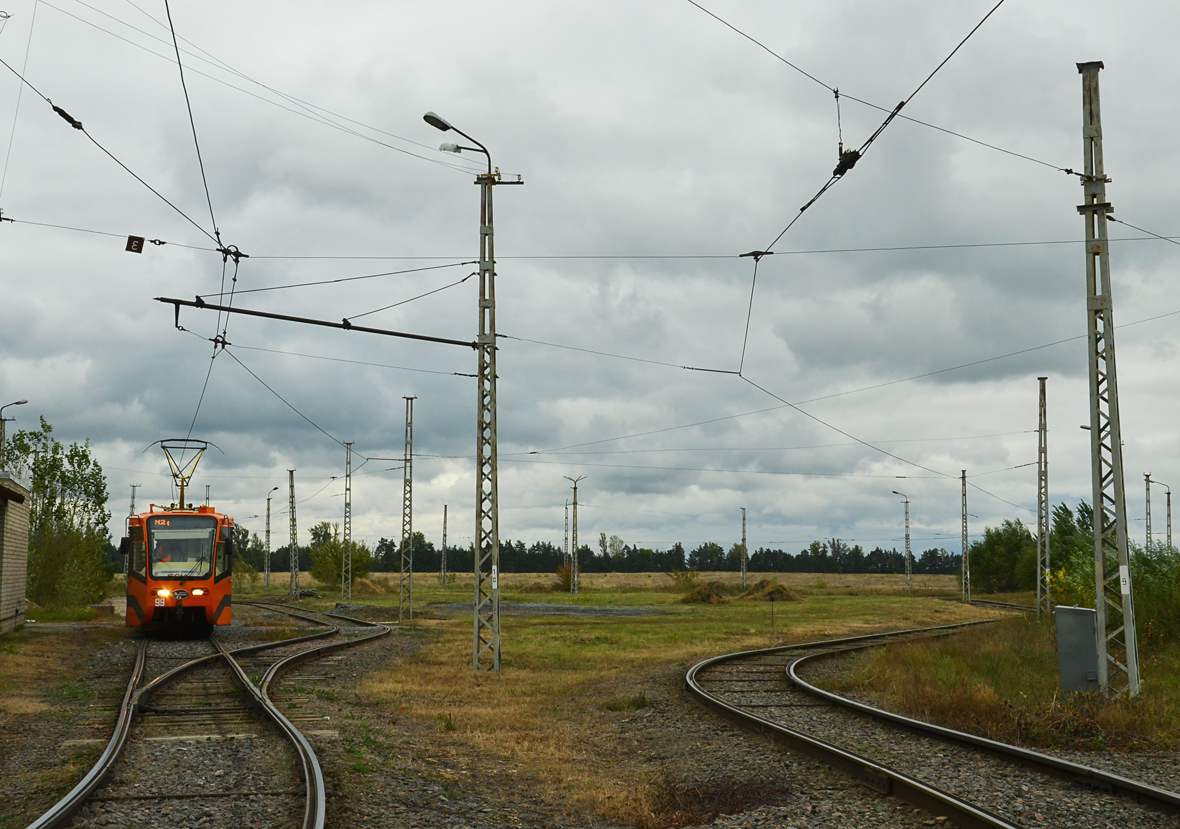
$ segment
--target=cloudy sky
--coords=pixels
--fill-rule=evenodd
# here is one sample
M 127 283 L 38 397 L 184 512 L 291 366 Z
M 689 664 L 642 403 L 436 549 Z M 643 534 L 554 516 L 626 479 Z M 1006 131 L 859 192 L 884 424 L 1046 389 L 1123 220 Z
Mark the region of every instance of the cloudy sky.
M 815 203 L 760 262 L 751 306 L 752 250 L 765 249 L 832 174 L 839 139 L 858 147 L 880 126 L 886 111 L 912 94 L 995 2 L 702 0 L 701 4 L 765 49 L 686 0 L 538 2 L 171 3 L 209 192 L 207 197 L 162 3 L 152 0 L 1 0 L 0 56 L 87 130 L 74 130 L 40 97 L 0 66 L 0 151 L 5 154 L 0 227 L 0 404 L 27 397 L 9 428 L 32 428 L 43 414 L 63 441 L 89 439 L 108 475 L 116 538 L 135 482 L 140 505 L 174 498 L 158 439 L 188 435 L 215 442 L 193 480 L 194 492 L 261 532 L 267 492 L 276 485 L 274 547 L 286 537 L 287 469 L 296 468 L 299 530 L 343 516 L 344 441 L 355 441 L 354 536 L 400 537 L 401 475 L 402 454 L 406 395 L 415 395 L 415 527 L 437 543 L 447 503 L 450 543 L 469 543 L 474 529 L 475 362 L 472 350 L 235 316 L 221 322 L 230 347 L 213 357 L 218 315 L 186 308 L 179 332 L 157 296 L 210 297 L 235 285 L 208 233 L 247 254 L 237 270 L 235 306 L 468 340 L 476 330 L 478 227 L 477 155 L 439 153 L 444 136 L 421 120 L 432 109 L 489 147 L 496 167 L 525 186 L 496 189 L 501 537 L 561 542 L 569 476 L 580 476 L 580 539 L 593 544 L 601 531 L 649 547 L 740 540 L 740 508 L 748 508 L 749 544 L 798 549 L 816 537 L 901 547 L 903 490 L 910 498 L 915 548 L 959 548 L 960 470 L 967 469 L 972 530 L 1013 517 L 1035 525 L 1037 376 L 1048 375 L 1051 499 L 1073 503 L 1089 496 L 1084 262 L 1079 181 L 1059 168 L 1082 167 L 1080 61 L 1100 60 L 1108 195 L 1120 219 L 1163 236 L 1180 236 L 1177 4 L 1007 0 L 904 109 L 889 125 L 854 169 Z M 1144 472 L 1179 485 L 1180 248 L 1116 223 L 1111 252 L 1131 536 L 1144 537 Z M 137 255 L 123 251 L 128 234 L 164 241 Z M 1155 532 L 1164 533 L 1163 488 L 1154 490 Z M 109 157 L 113 156 L 177 207 L 176 211 Z

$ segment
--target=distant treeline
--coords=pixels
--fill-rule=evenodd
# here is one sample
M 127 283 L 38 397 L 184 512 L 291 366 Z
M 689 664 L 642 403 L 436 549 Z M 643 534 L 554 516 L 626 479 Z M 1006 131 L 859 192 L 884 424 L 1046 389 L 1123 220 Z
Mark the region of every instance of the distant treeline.
M 680 571 L 692 568 L 701 571 L 740 571 L 740 544 L 734 544 L 728 551 L 717 543 L 707 541 L 689 552 L 678 542 L 664 551 L 628 545 L 616 536 L 609 538 L 601 534 L 598 552 L 586 545 L 579 546 L 579 570 L 586 573 Z M 904 573 L 904 553 L 877 547 L 867 553 L 860 545 L 850 545 L 838 539 L 815 541 L 795 555 L 784 550 L 760 547 L 749 553 L 747 570 L 753 572 L 855 573 L 881 574 Z M 535 572 L 554 572 L 565 563 L 562 547 L 548 542 L 535 542 L 530 545 L 518 540 L 502 539 L 500 546 L 500 570 L 506 573 Z M 914 557 L 913 572 L 920 574 L 953 574 L 959 572 L 961 556 L 939 548 L 931 548 Z M 441 551 L 420 533 L 414 533 L 413 570 L 420 572 L 439 571 Z M 376 571 L 397 572 L 401 568 L 400 540 L 382 538 L 373 549 Z M 473 568 L 472 548 L 447 545 L 447 568 L 453 572 L 471 572 Z M 272 556 L 272 571 L 287 571 L 289 563 L 287 547 L 281 547 Z M 307 548 L 300 547 L 301 570 L 310 568 L 310 555 Z M 261 570 L 261 559 L 249 562 Z

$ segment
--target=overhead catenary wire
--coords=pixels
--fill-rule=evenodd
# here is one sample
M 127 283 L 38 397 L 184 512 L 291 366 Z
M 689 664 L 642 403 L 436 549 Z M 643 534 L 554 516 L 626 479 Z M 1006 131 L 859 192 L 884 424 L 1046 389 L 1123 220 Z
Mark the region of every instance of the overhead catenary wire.
M 24 85 L 18 84 L 12 124 L 8 144 L 6 151 L 3 171 L 0 175 L 0 199 L 2 197 L 6 182 L 9 165 L 14 143 Z M 26 74 L 38 6 L 38 0 L 34 0 L 26 44 L 21 73 Z M 3 12 L 3 26 L 0 26 L 0 33 L 5 28 L 10 17 L 7 12 Z
M 199 75 L 264 103 L 364 140 L 421 160 L 467 174 L 478 172 L 478 168 L 458 164 L 412 152 L 364 134 L 310 110 L 311 108 L 405 142 L 430 149 L 424 145 L 303 101 L 259 82 L 217 59 L 209 60 L 186 49 L 185 53 L 204 62 L 237 76 L 295 104 L 299 109 L 287 106 L 242 88 L 206 72 L 190 67 L 190 73 Z M 64 15 L 158 58 L 171 62 L 173 59 L 82 17 L 57 6 L 47 0 L 39 0 L 45 5 Z M 79 0 L 74 0 L 80 5 L 106 17 L 161 44 L 169 45 L 167 41 Z M 139 11 L 161 26 L 167 29 L 167 25 L 132 4 Z
M 469 261 L 454 262 L 442 265 L 437 265 L 345 277 L 259 287 L 239 290 L 239 294 L 257 293 L 306 287 L 338 284 L 347 282 L 436 270 L 474 264 L 478 262 Z M 203 299 L 222 296 L 221 292 L 200 295 Z M 255 259 L 269 257 L 250 257 Z
M 0 63 L 11 72 L 27 87 L 46 102 L 60 117 L 85 136 L 102 152 L 204 235 L 221 247 L 220 240 L 203 227 L 185 212 L 136 173 L 96 139 L 81 123 L 62 108 L 56 105 L 4 59 L 0 57 Z

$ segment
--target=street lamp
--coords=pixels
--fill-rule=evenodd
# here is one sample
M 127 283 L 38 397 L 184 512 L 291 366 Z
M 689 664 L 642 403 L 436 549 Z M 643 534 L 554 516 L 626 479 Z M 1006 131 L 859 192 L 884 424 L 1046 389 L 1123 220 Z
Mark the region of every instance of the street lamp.
M 3 410 L 9 406 L 24 405 L 29 401 L 22 399 L 0 407 L 0 470 L 5 469 L 5 430 L 4 423 L 11 421 L 15 421 L 15 418 L 7 418 L 3 417 Z
M 905 565 L 906 587 L 907 592 L 912 594 L 912 560 L 910 536 L 909 511 L 909 506 L 910 502 L 908 498 L 904 493 L 894 490 L 892 494 L 899 495 L 904 499 L 903 503 L 905 506 Z
M 443 132 L 454 131 L 477 146 L 470 147 L 444 143 L 439 150 L 458 153 L 465 150 L 483 153 L 487 160 L 487 172 L 475 176 L 481 192 L 479 277 L 480 277 L 478 352 L 476 523 L 474 566 L 474 601 L 473 670 L 500 670 L 498 499 L 498 461 L 497 438 L 495 291 L 494 233 L 493 228 L 493 186 L 500 184 L 524 184 L 521 180 L 502 183 L 498 171 L 493 172 L 490 154 L 484 145 L 433 112 L 427 112 L 423 117 L 426 123 Z
M 276 485 L 268 494 L 266 498 L 267 507 L 266 512 L 266 527 L 265 532 L 266 536 L 265 559 L 265 586 L 269 588 L 270 584 L 271 560 L 271 537 L 270 528 L 271 506 L 271 499 L 274 491 L 276 491 L 280 488 Z

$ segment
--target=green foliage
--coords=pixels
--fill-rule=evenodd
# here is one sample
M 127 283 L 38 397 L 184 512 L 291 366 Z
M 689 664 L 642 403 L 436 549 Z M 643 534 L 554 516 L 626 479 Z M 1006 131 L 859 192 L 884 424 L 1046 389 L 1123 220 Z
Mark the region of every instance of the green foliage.
M 52 437 L 52 427 L 42 416 L 39 431 L 18 431 L 5 448 L 6 464 L 13 472 L 31 479 L 29 556 L 26 592 L 39 605 L 76 606 L 99 602 L 104 596 L 109 578 L 104 561 L 109 540 L 106 480 L 101 467 L 93 457 L 88 440 L 83 444 L 73 443 L 67 447 Z
M 1138 634 L 1142 640 L 1166 640 L 1180 633 L 1180 557 L 1175 549 L 1155 542 L 1148 549 L 1129 541 L 1130 568 Z M 1053 509 L 1054 524 L 1050 550 L 1053 569 L 1050 588 L 1052 598 L 1058 604 L 1095 607 L 1095 581 L 1091 508 L 1084 502 L 1079 505 L 1076 516 L 1064 503 Z
M 339 526 L 322 522 L 311 529 L 313 543 L 310 549 L 311 557 L 311 575 L 318 580 L 327 584 L 336 585 L 341 584 L 341 572 L 345 547 L 339 535 Z M 362 542 L 351 541 L 351 569 L 353 581 L 363 578 L 373 569 L 375 561 L 372 551 Z
M 999 528 L 987 527 L 985 531 L 983 540 L 972 543 L 969 549 L 971 564 L 971 584 L 974 591 L 985 593 L 1009 592 L 1036 587 L 1036 543 L 1031 533 L 1019 519 L 1015 520 L 1006 519 Z

